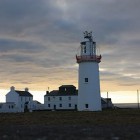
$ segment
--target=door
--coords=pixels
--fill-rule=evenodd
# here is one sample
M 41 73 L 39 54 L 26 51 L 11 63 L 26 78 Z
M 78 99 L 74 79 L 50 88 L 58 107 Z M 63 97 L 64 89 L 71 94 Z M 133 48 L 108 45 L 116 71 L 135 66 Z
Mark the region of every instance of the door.
M 54 105 L 54 110 L 56 110 L 56 105 Z
M 28 103 L 30 102 L 26 102 L 24 106 L 24 112 L 29 112 Z
M 77 110 L 77 105 L 75 105 L 75 110 Z

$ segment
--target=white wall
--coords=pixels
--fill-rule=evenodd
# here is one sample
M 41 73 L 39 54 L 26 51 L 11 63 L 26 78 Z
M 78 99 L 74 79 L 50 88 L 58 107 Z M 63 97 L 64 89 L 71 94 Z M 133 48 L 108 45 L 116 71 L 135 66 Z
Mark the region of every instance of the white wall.
M 79 86 L 78 90 L 79 88 L 78 95 L 78 109 L 79 111 L 86 110 L 93 111 L 97 111 L 101 110 L 101 100 L 100 91 L 99 74 L 99 67 L 97 62 L 81 62 L 83 63 L 79 63 L 79 81 L 78 86 Z M 86 78 L 88 78 L 88 82 L 86 84 L 85 79 Z M 85 104 L 88 104 L 89 107 L 87 108 L 86 109 Z
M 78 99 L 77 95 L 74 96 L 46 96 L 44 97 L 44 101 L 45 109 L 52 109 L 50 110 L 54 109 L 54 105 L 56 105 L 56 109 L 61 109 L 59 110 L 64 109 L 75 109 L 75 105 L 77 105 L 77 97 Z M 48 104 L 50 104 L 50 107 L 48 107 Z M 62 107 L 60 107 L 60 104 L 62 104 Z M 69 107 L 69 104 L 71 104 L 71 107 Z M 48 97 L 50 98 L 50 100 L 49 102 Z M 60 97 L 63 99 L 61 100 L 60 101 Z M 72 99 L 69 99 L 70 98 Z
M 23 96 L 19 96 L 18 92 L 17 94 L 16 91 L 12 90 L 10 92 L 6 94 L 6 102 L 14 102 L 17 108 L 18 108 L 18 112 L 24 112 L 25 104 L 27 102 L 29 102 L 28 106 L 29 110 L 31 107 L 30 102 L 34 101 L 33 100 L 33 97 Z
M 18 112 L 18 108 L 16 107 L 15 103 L 0 103 L 0 113 L 14 113 Z
M 40 104 L 36 101 L 29 102 L 31 103 L 31 109 L 34 110 L 44 110 L 45 109 L 44 104 Z
M 18 108 L 19 100 L 19 96 L 16 92 L 11 90 L 11 91 L 6 94 L 6 102 L 14 102 Z
M 19 110 L 20 112 L 24 112 L 25 104 L 27 101 L 28 103 L 28 108 L 31 109 L 31 102 L 33 101 L 33 97 L 23 96 L 19 96 L 18 100 L 18 104 Z

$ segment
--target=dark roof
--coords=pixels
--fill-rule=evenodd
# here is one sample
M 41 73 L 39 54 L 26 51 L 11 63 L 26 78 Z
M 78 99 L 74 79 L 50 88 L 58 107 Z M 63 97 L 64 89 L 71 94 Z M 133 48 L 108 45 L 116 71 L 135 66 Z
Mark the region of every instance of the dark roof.
M 66 87 L 64 88 L 69 87 L 76 87 L 73 85 L 63 85 L 58 88 L 62 87 Z
M 33 95 L 27 91 L 20 91 L 16 90 L 15 92 L 19 94 L 19 96 L 22 96 L 33 97 Z
M 77 89 L 75 93 L 60 93 L 59 90 L 54 90 L 45 95 L 46 96 L 67 96 L 78 95 L 78 91 Z
M 39 101 L 35 100 L 32 100 L 38 104 L 41 104 Z
M 102 105 L 103 104 L 107 104 L 107 102 L 111 102 L 111 98 L 101 98 Z
M 101 97 L 101 102 L 102 104 L 106 104 L 106 101 L 102 98 Z

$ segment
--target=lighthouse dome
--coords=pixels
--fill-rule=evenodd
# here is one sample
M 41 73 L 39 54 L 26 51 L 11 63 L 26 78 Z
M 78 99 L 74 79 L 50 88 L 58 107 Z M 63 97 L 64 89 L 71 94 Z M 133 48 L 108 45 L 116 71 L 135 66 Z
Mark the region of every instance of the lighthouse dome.
M 98 55 L 97 53 L 96 42 L 93 41 L 92 32 L 89 32 L 89 34 L 86 30 L 84 33 L 84 42 L 83 40 L 80 44 L 80 49 L 78 50 L 78 54 L 76 55 L 77 63 L 87 61 L 99 62 L 98 63 L 101 61 L 101 55 Z

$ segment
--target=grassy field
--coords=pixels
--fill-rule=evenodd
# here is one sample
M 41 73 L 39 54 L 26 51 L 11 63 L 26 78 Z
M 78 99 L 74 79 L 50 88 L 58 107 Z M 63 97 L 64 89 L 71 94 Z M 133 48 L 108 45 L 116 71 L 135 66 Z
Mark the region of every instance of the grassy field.
M 27 113 L 9 113 L 5 114 L 1 113 L 0 116 L 0 140 L 6 140 L 4 139 L 11 140 L 66 140 L 86 140 L 84 139 L 90 140 L 94 139 L 95 140 L 121 140 L 119 139 L 128 140 L 139 140 L 140 138 L 140 110 L 138 109 L 118 109 L 114 110 L 105 110 L 101 112 L 87 112 L 65 111 L 46 111 Z
M 28 113 L 10 113 L 0 114 L 0 124 L 9 124 L 27 125 L 38 124 L 55 125 L 59 125 L 63 124 L 72 125 L 70 124 L 77 125 L 82 125 L 105 124 L 128 124 L 140 124 L 140 110 L 138 109 L 117 109 L 115 110 L 105 110 L 101 112 L 85 112 L 67 111 L 44 111 Z

